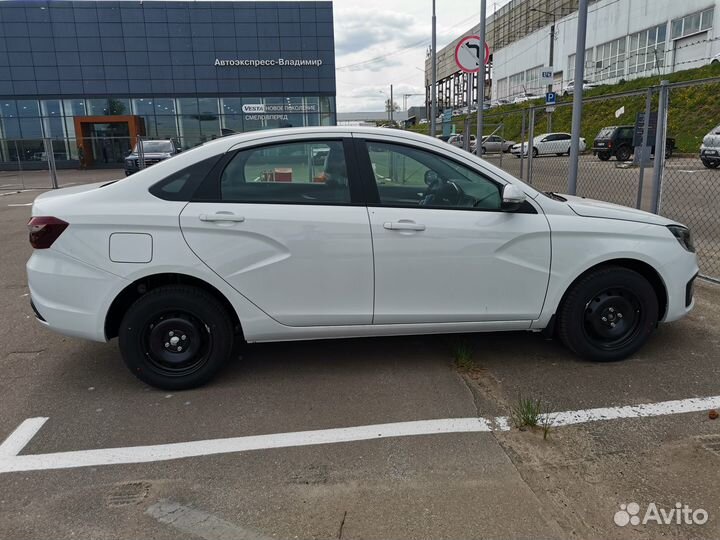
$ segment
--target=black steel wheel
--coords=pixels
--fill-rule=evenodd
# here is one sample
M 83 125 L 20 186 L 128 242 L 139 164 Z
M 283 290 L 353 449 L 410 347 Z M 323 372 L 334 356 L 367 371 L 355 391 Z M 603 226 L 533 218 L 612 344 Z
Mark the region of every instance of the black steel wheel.
M 657 294 L 646 278 L 634 271 L 623 267 L 607 266 L 588 273 L 570 287 L 558 310 L 558 333 L 565 345 L 577 354 L 594 361 L 612 361 L 624 359 L 638 350 L 647 340 L 657 324 L 659 308 Z
M 234 336 L 232 319 L 223 305 L 211 294 L 195 287 L 179 285 L 160 287 L 141 296 L 126 312 L 119 330 L 119 345 L 124 360 L 129 369 L 141 380 L 153 386 L 168 390 L 178 390 L 196 387 L 208 382 L 232 354 Z

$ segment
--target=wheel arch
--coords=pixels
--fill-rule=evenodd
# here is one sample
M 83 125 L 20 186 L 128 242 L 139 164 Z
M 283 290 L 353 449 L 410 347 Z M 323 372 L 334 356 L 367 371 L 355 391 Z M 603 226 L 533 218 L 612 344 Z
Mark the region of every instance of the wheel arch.
M 654 290 L 658 300 L 658 320 L 662 320 L 667 312 L 668 296 L 666 284 L 658 272 L 648 263 L 638 259 L 626 258 L 616 258 L 594 264 L 577 275 L 565 289 L 558 303 L 555 307 L 554 314 L 558 311 L 563 304 L 569 292 L 573 287 L 577 283 L 589 274 L 601 268 L 611 266 L 615 266 L 632 270 L 640 274 L 650 283 Z M 555 320 L 555 314 L 552 315 L 552 324 Z
M 185 274 L 168 272 L 142 276 L 131 283 L 118 293 L 112 302 L 106 314 L 104 326 L 105 335 L 107 340 L 117 337 L 122 319 L 128 308 L 139 298 L 149 291 L 165 285 L 176 285 L 180 284 L 193 286 L 206 291 L 215 297 L 225 308 L 231 317 L 236 333 L 242 335 L 242 329 L 238 313 L 226 296 L 214 286 L 200 278 Z

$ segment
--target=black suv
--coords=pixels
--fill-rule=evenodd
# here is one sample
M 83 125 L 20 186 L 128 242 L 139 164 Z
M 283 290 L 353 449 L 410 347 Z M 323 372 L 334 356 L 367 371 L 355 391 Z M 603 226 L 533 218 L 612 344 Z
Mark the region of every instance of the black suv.
M 176 147 L 174 141 L 169 140 L 146 140 L 142 141 L 143 154 L 146 167 L 167 159 L 182 151 Z M 128 176 L 140 170 L 139 164 L 138 147 L 137 142 L 131 153 L 125 159 L 125 174 Z
M 598 156 L 599 160 L 606 161 L 614 156 L 619 161 L 626 161 L 630 159 L 634 151 L 633 144 L 634 126 L 630 125 L 623 126 L 611 126 L 602 128 L 596 137 L 593 143 L 593 154 Z M 675 139 L 667 137 L 666 142 L 666 148 L 665 157 L 670 158 L 675 148 Z M 652 155 L 654 153 L 654 144 L 651 148 Z

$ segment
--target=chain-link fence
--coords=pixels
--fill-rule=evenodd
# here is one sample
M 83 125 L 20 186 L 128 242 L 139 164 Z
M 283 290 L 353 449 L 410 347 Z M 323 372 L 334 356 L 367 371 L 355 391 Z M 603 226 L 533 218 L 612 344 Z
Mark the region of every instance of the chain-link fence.
M 720 280 L 720 78 L 674 84 L 585 99 L 583 105 L 582 138 L 577 181 L 577 195 L 656 212 L 689 226 L 693 232 L 702 275 L 713 280 Z M 542 191 L 567 192 L 572 100 L 567 98 L 548 110 L 540 101 L 528 101 L 522 108 L 506 112 L 489 111 L 485 116 L 484 141 L 501 138 L 510 154 L 486 153 L 484 158 Z M 659 160 L 655 160 L 656 148 L 660 149 Z M 512 145 L 523 142 L 522 147 Z

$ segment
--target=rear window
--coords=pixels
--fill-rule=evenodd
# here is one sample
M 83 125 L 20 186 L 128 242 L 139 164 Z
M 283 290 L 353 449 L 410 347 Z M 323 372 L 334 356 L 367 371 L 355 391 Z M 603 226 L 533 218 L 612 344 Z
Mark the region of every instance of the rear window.
M 607 127 L 601 129 L 596 138 L 610 138 L 615 130 L 615 127 Z
M 220 154 L 196 163 L 169 176 L 152 186 L 148 191 L 153 195 L 161 199 L 175 201 L 190 201 L 198 187 L 209 173 L 222 156 Z

